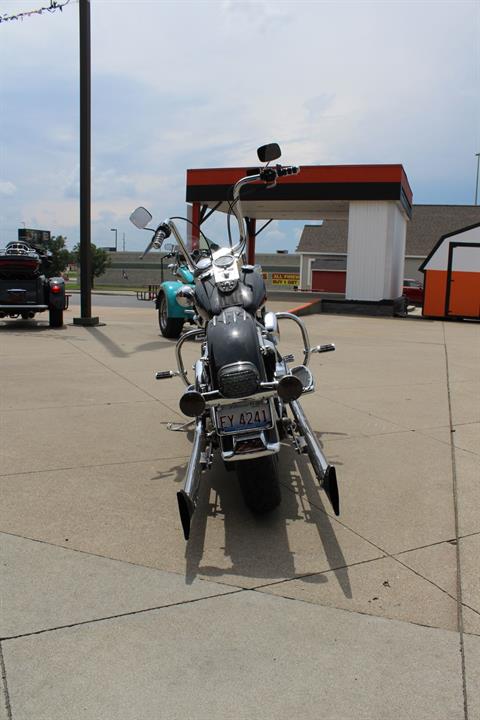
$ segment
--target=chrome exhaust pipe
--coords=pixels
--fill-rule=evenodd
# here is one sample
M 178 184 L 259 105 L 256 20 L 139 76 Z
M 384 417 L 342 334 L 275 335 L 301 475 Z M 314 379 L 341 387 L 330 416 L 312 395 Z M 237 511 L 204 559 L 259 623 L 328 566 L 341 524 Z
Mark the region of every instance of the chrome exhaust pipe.
M 334 511 L 335 515 L 338 516 L 340 511 L 339 504 L 339 494 L 335 467 L 329 464 L 324 455 L 321 449 L 317 438 L 299 402 L 295 400 L 289 403 L 293 415 L 298 428 L 306 443 L 306 447 L 309 458 L 321 487 L 325 491 Z
M 195 510 L 200 483 L 201 469 L 200 464 L 202 449 L 204 442 L 204 434 L 202 420 L 198 417 L 195 427 L 193 444 L 191 456 L 188 465 L 183 489 L 177 493 L 177 498 L 180 516 L 184 534 L 185 540 L 189 540 L 191 521 L 192 517 Z

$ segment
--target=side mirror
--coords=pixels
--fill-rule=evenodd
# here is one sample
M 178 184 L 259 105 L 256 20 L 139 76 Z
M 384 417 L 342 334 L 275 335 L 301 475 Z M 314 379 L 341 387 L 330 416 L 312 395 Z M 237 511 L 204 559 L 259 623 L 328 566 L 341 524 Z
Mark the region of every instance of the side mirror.
M 129 220 L 138 228 L 141 229 L 145 229 L 152 219 L 152 215 L 143 207 L 139 207 L 131 213 Z
M 257 149 L 257 155 L 261 163 L 262 162 L 270 162 L 277 159 L 281 156 L 281 149 L 277 143 L 271 143 L 266 145 L 262 146 Z

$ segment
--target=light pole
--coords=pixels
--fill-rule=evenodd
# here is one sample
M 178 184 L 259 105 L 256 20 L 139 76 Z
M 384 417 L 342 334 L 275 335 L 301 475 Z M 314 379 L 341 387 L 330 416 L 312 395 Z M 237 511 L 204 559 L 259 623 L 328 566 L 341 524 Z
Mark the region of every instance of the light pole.
M 90 16 L 90 0 L 79 0 L 79 52 L 80 88 L 80 292 L 80 317 L 73 318 L 73 325 L 94 326 L 99 324 L 99 318 L 91 314 L 92 261 L 91 254 L 91 69 Z
M 478 199 L 479 179 L 480 158 L 480 153 L 476 153 L 477 161 L 476 181 L 475 192 L 475 206 L 478 205 Z
M 112 228 L 111 231 L 114 232 L 115 232 L 115 251 L 117 251 L 117 230 L 116 228 Z

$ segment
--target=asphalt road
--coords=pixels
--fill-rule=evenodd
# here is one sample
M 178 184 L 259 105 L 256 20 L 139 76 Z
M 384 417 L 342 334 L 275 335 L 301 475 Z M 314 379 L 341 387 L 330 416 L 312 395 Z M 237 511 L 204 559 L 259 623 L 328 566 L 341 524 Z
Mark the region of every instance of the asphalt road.
M 134 292 L 132 291 L 131 295 L 103 294 L 92 293 L 92 307 L 130 307 L 147 308 L 151 307 L 152 311 L 155 312 L 154 301 L 138 301 Z M 72 307 L 80 305 L 80 293 L 72 293 L 70 300 L 70 306 Z

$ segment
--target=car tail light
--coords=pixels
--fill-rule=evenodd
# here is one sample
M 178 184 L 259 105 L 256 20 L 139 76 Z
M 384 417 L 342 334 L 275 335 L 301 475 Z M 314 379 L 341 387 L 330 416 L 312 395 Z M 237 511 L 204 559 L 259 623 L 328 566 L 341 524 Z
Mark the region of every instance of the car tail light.
M 57 284 L 54 284 L 50 286 L 50 289 L 53 294 L 54 293 L 58 294 L 59 293 L 62 291 L 62 286 L 61 286 Z

